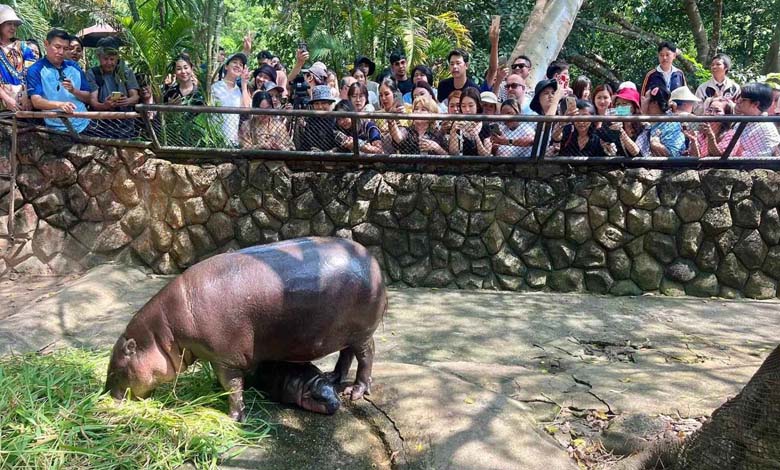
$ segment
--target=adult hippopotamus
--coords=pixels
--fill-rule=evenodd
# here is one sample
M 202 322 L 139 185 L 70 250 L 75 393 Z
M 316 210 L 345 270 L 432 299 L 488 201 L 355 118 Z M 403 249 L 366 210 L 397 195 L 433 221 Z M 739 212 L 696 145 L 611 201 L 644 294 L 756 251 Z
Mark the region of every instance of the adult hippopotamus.
M 265 362 L 260 364 L 258 371 L 245 377 L 245 388 L 252 387 L 264 393 L 267 398 L 278 403 L 296 405 L 304 409 L 318 413 L 330 415 L 336 412 L 340 408 L 341 403 L 333 383 L 313 363 Z
M 378 263 L 363 246 L 345 239 L 310 237 L 257 246 L 215 256 L 194 265 L 167 285 L 136 313 L 114 345 L 108 368 L 106 388 L 115 399 L 123 399 L 128 389 L 134 397 L 145 398 L 161 383 L 168 382 L 198 359 L 210 362 L 222 387 L 229 392 L 229 415 L 240 421 L 244 416 L 243 390 L 245 374 L 256 369 L 264 361 L 308 362 L 340 350 L 336 368 L 328 376 L 333 383 L 339 383 L 346 377 L 354 357 L 358 363 L 356 381 L 344 391 L 354 401 L 369 393 L 374 350 L 373 334 L 387 307 L 386 292 Z

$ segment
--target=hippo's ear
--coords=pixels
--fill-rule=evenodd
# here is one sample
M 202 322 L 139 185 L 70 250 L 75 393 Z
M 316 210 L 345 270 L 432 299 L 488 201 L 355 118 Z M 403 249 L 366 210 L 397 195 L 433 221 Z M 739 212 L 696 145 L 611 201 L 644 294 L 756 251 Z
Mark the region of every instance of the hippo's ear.
M 135 354 L 136 352 L 136 342 L 133 338 L 129 338 L 131 339 L 126 340 L 123 346 L 123 352 L 125 356 L 131 356 Z

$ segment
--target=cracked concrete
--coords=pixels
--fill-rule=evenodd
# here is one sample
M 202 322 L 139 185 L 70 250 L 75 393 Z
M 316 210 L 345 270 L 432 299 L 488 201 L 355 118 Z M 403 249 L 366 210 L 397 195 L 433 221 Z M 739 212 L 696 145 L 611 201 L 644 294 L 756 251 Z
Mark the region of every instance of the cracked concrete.
M 334 417 L 321 416 L 283 407 L 271 407 L 269 420 L 278 423 L 276 436 L 224 463 L 223 468 L 472 468 L 476 469 L 577 468 L 555 441 L 542 432 L 541 422 L 554 420 L 561 407 L 609 412 L 622 416 L 705 416 L 742 387 L 777 341 L 779 303 L 643 296 L 634 298 L 552 294 L 408 289 L 391 291 L 389 313 L 377 332 L 373 393 L 367 400 L 345 405 Z M 110 347 L 132 314 L 169 280 L 125 266 L 104 265 L 23 305 L 16 304 L 11 313 L 0 314 L 0 353 L 70 345 Z M 321 368 L 331 367 L 334 355 L 317 362 Z

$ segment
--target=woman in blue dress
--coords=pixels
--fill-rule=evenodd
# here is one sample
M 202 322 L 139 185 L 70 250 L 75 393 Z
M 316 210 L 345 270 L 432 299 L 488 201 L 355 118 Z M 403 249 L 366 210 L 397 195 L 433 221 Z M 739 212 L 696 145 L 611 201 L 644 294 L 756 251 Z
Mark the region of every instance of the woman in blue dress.
M 31 109 L 26 89 L 25 80 L 26 68 L 36 60 L 34 53 L 21 41 L 16 38 L 17 27 L 23 22 L 9 5 L 0 5 L 0 98 L 2 109 L 12 111 Z

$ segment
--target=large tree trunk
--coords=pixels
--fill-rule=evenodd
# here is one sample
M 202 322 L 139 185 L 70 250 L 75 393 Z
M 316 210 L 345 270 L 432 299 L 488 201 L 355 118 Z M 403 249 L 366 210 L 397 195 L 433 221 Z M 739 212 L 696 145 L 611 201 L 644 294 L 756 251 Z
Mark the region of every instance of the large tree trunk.
M 723 0 L 714 0 L 713 6 L 714 10 L 712 32 L 710 39 L 710 43 L 709 47 L 710 51 L 710 58 L 718 51 L 720 43 L 720 37 L 722 25 L 723 9 Z
M 572 28 L 575 19 L 583 3 L 583 0 L 536 0 L 534 8 L 518 40 L 510 58 L 510 64 L 520 55 L 524 55 L 530 58 L 533 64 L 530 78 L 531 86 L 545 77 L 546 69 L 549 64 L 556 59 Z
M 765 62 L 763 72 L 766 74 L 776 72 L 780 72 L 780 20 L 778 20 L 774 30 L 772 39 Z M 780 1 L 776 1 L 776 8 L 780 8 Z
M 696 0 L 683 0 L 684 6 L 689 20 L 697 51 L 697 61 L 701 64 L 706 64 L 709 57 L 709 45 L 706 28 L 705 28 Z
M 666 441 L 620 463 L 616 468 L 620 470 L 651 470 L 663 468 L 669 470 L 759 470 L 780 468 L 780 345 L 768 357 L 739 394 L 714 411 L 710 420 L 684 442 Z

